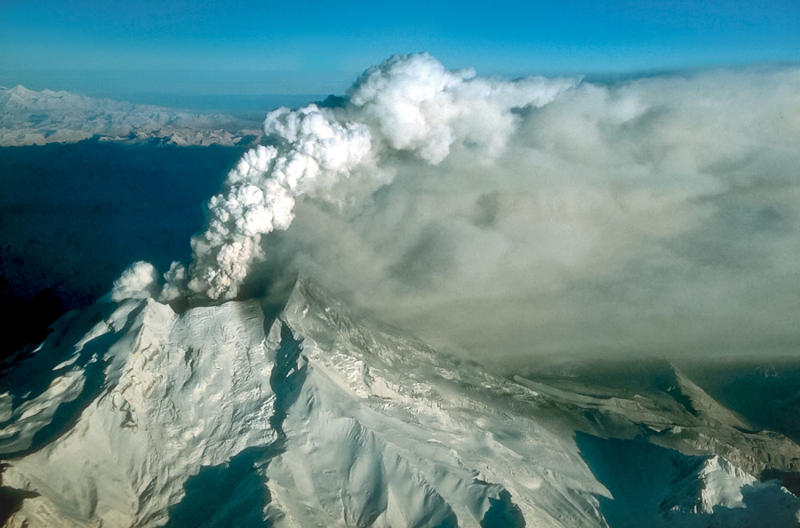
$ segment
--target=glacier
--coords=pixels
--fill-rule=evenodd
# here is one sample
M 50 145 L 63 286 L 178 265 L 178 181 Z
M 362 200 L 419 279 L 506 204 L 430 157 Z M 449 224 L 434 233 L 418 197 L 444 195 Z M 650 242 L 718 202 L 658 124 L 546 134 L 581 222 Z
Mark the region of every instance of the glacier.
M 696 527 L 798 526 L 800 500 L 776 480 L 758 480 L 764 471 L 800 472 L 800 446 L 779 432 L 753 430 L 745 420 L 716 401 L 680 369 L 666 362 L 657 368 L 662 391 L 610 392 L 528 374 L 500 376 L 469 360 L 444 353 L 347 305 L 310 279 L 300 277 L 284 300 L 256 299 L 218 303 L 179 310 L 150 298 L 112 301 L 109 295 L 82 312 L 70 312 L 56 323 L 50 336 L 33 352 L 5 361 L 0 372 L 0 443 L 2 518 L 9 527 L 148 527 L 153 526 L 402 527 L 574 527 L 677 526 Z

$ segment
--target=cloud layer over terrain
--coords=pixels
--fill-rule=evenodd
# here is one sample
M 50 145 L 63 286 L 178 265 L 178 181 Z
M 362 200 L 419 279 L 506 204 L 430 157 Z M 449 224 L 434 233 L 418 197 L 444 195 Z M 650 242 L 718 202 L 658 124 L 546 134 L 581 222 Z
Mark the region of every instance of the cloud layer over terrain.
M 192 240 L 194 259 L 189 268 L 174 264 L 161 298 L 184 296 L 222 300 L 242 295 L 253 278 L 267 273 L 307 273 L 382 317 L 441 343 L 483 358 L 526 358 L 536 354 L 752 352 L 788 353 L 800 345 L 800 263 L 800 68 L 781 68 L 699 72 L 599 83 L 570 79 L 531 78 L 514 81 L 478 78 L 470 71 L 450 72 L 427 54 L 393 57 L 364 73 L 343 98 L 331 98 L 322 105 L 269 113 L 264 126 L 271 143 L 251 150 L 231 172 L 222 192 L 209 201 L 208 228 Z

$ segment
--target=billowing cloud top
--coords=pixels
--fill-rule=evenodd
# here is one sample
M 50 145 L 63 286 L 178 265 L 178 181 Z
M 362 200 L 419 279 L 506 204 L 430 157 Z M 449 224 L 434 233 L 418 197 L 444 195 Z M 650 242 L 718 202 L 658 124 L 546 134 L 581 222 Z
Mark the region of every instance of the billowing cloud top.
M 800 70 L 796 68 L 701 72 L 599 83 L 570 79 L 531 78 L 513 81 L 476 77 L 472 71 L 449 71 L 427 54 L 396 56 L 364 72 L 343 98 L 295 110 L 281 109 L 267 115 L 264 128 L 270 143 L 250 150 L 230 173 L 222 191 L 208 202 L 208 228 L 192 240 L 193 260 L 187 269 L 176 262 L 167 273 L 161 298 L 229 299 L 242 294 L 242 286 L 267 269 L 309 273 L 385 318 L 446 344 L 496 356 L 564 352 L 714 349 L 718 351 L 767 349 L 779 351 L 800 340 L 796 299 L 800 297 L 800 151 Z M 283 235 L 264 238 L 269 232 L 288 230 Z
M 391 179 L 393 172 L 381 159 L 409 154 L 434 166 L 442 162 L 454 146 L 467 144 L 493 157 L 502 150 L 517 121 L 511 109 L 527 106 L 541 106 L 572 85 L 574 81 L 537 79 L 514 83 L 476 79 L 472 72 L 449 72 L 437 61 L 426 54 L 393 57 L 377 67 L 367 70 L 351 89 L 345 105 L 340 108 L 328 108 L 312 105 L 294 111 L 282 108 L 268 114 L 264 125 L 265 133 L 276 140 L 277 146 L 260 146 L 247 153 L 229 175 L 223 192 L 210 199 L 208 229 L 192 240 L 193 259 L 187 293 L 215 299 L 235 298 L 253 262 L 262 258 L 261 237 L 277 229 L 286 230 L 292 222 L 295 198 L 307 196 L 330 202 L 342 200 L 334 189 L 341 181 L 356 179 L 384 183 Z M 187 291 L 182 285 L 171 282 L 164 291 L 168 300 Z

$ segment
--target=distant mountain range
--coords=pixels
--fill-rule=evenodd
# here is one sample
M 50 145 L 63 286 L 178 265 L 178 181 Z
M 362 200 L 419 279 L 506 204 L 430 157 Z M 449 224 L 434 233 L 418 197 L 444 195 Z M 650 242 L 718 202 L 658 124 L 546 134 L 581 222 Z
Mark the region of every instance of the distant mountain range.
M 241 145 L 257 141 L 262 133 L 258 124 L 221 113 L 193 113 L 151 105 L 144 105 L 85 96 L 64 91 L 34 91 L 19 85 L 12 88 L 0 87 L 0 146 L 42 145 L 49 143 L 72 143 L 89 139 L 135 143 L 145 142 L 181 145 Z

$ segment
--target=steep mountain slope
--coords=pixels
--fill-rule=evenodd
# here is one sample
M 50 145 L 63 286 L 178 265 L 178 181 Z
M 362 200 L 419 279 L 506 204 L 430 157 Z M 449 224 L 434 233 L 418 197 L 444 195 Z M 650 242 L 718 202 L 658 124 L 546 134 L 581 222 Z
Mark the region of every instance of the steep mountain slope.
M 796 444 L 777 434 L 744 432 L 744 424 L 676 370 L 675 389 L 660 396 L 607 396 L 587 394 L 526 378 L 512 380 L 491 375 L 477 365 L 443 355 L 420 342 L 356 314 L 309 281 L 300 280 L 277 315 L 266 302 L 248 301 L 193 308 L 180 313 L 152 300 L 99 303 L 86 312 L 65 317 L 37 352 L 5 372 L 0 405 L 0 452 L 7 465 L 3 473 L 3 494 L 16 498 L 8 526 L 484 526 L 619 526 L 618 508 L 632 508 L 630 478 L 603 467 L 602 461 L 619 457 L 622 467 L 628 454 L 653 449 L 661 455 L 639 457 L 635 471 L 648 477 L 636 492 L 647 497 L 638 519 L 677 526 L 738 525 L 755 515 L 771 519 L 772 526 L 795 526 L 800 501 L 775 482 L 757 483 L 754 477 L 766 468 L 797 472 L 800 453 Z

